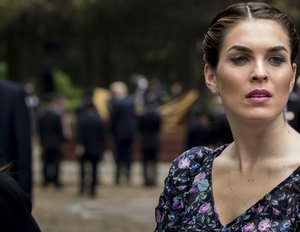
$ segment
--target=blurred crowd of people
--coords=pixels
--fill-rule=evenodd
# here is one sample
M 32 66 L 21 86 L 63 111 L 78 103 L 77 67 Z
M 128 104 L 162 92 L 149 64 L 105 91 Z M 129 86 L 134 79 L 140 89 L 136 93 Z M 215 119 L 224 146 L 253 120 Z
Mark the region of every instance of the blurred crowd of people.
M 64 103 L 65 99 L 53 94 L 49 94 L 43 107 L 38 108 L 39 99 L 34 93 L 32 86 L 24 86 L 27 93 L 26 103 L 30 110 L 32 130 L 37 135 L 41 148 L 43 187 L 52 183 L 59 189 L 62 185 L 60 178 L 61 163 L 64 158 L 63 146 L 73 140 L 74 150 L 74 157 L 78 160 L 79 174 L 78 186 L 80 194 L 88 194 L 92 197 L 96 196 L 97 185 L 101 181 L 97 179 L 99 171 L 99 163 L 103 159 L 104 151 L 111 150 L 115 160 L 114 183 L 118 185 L 128 185 L 132 182 L 131 171 L 132 162 L 135 158 L 134 153 L 137 148 L 143 169 L 142 173 L 145 186 L 155 186 L 157 182 L 157 166 L 161 145 L 160 135 L 163 122 L 159 109 L 166 102 L 179 100 L 184 94 L 183 85 L 179 82 L 173 82 L 168 92 L 163 89 L 159 80 L 155 78 L 149 79 L 143 75 L 137 74 L 132 76 L 131 83 L 134 87 L 131 93 L 127 84 L 121 81 L 112 82 L 109 88 L 109 97 L 106 102 L 109 118 L 104 118 L 95 104 L 94 98 L 95 88 L 93 87 L 86 90 L 83 98 L 76 110 L 73 122 L 66 121 Z M 208 107 L 199 106 L 199 102 L 187 112 L 185 119 L 186 128 L 185 133 L 184 150 L 197 146 L 217 146 L 221 144 L 228 143 L 233 140 L 220 97 L 214 95 Z M 298 92 L 292 91 L 286 110 L 286 118 L 294 128 L 299 131 L 300 125 L 300 100 Z
M 97 184 L 101 181 L 97 179 L 98 175 L 99 162 L 103 159 L 103 154 L 108 148 L 114 154 L 115 166 L 114 181 L 116 185 L 131 184 L 132 179 L 131 174 L 131 168 L 134 156 L 132 156 L 137 143 L 143 169 L 144 186 L 155 186 L 157 183 L 157 165 L 160 146 L 160 141 L 159 137 L 162 121 L 158 108 L 165 102 L 167 98 L 172 99 L 177 98 L 182 92 L 182 86 L 177 82 L 169 96 L 162 88 L 159 80 L 155 78 L 148 79 L 143 75 L 133 75 L 131 79 L 134 89 L 130 94 L 128 84 L 121 81 L 112 82 L 109 88 L 109 97 L 106 103 L 109 114 L 109 119 L 103 118 L 99 112 L 95 104 L 94 99 L 95 88 L 90 88 L 86 90 L 84 97 L 75 112 L 75 116 L 72 125 L 65 126 L 71 123 L 64 120 L 65 116 L 64 105 L 61 98 L 52 94 L 47 97 L 47 103 L 37 110 L 31 105 L 32 111 L 37 113 L 32 115 L 32 120 L 35 124 L 33 127 L 36 133 L 41 149 L 43 182 L 43 186 L 53 183 L 57 188 L 61 188 L 60 174 L 61 170 L 60 165 L 64 157 L 63 150 L 63 145 L 73 139 L 75 148 L 74 155 L 78 161 L 79 165 L 79 193 L 82 194 L 88 193 L 92 197 L 96 195 Z M 71 133 L 66 132 L 71 126 Z M 31 99 L 33 94 L 28 94 Z M 32 100 L 27 102 L 37 102 Z

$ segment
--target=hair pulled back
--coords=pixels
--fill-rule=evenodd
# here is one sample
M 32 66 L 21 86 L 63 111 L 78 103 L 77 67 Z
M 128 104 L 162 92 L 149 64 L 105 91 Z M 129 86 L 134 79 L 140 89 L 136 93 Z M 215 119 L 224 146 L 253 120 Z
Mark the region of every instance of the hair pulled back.
M 259 19 L 272 20 L 279 23 L 286 32 L 289 38 L 291 51 L 291 62 L 293 63 L 297 55 L 298 51 L 298 36 L 294 25 L 292 21 L 288 16 L 277 9 L 268 4 L 260 2 L 250 2 L 246 3 L 240 3 L 232 5 L 222 11 L 214 18 L 209 26 L 207 33 L 204 35 L 203 46 L 203 56 L 204 62 L 210 65 L 211 67 L 216 68 L 218 64 L 220 50 L 227 32 L 234 26 L 243 21 L 251 18 L 255 19 Z

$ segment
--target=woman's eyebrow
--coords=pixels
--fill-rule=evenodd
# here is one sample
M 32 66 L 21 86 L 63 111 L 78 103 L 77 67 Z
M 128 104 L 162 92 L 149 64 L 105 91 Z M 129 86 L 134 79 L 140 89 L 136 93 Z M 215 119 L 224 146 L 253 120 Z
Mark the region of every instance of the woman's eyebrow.
M 288 52 L 288 50 L 283 46 L 274 46 L 276 47 L 272 47 L 267 50 L 270 52 L 274 52 L 283 51 Z
M 252 50 L 246 47 L 239 45 L 235 45 L 231 47 L 226 51 L 228 52 L 232 50 L 234 50 L 246 52 L 251 52 Z

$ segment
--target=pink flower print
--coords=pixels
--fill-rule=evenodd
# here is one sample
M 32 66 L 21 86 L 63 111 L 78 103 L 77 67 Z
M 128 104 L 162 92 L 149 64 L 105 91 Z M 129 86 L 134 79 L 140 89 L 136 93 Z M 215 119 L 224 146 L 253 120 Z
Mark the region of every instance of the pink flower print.
M 203 154 L 201 150 L 197 152 L 196 154 L 200 159 L 203 155 Z
M 192 187 L 189 191 L 189 193 L 194 193 L 198 192 L 198 188 L 199 187 L 196 186 Z
M 261 213 L 263 211 L 264 207 L 265 206 L 259 206 L 257 209 L 257 213 Z
M 280 194 L 279 199 L 279 200 L 283 200 L 286 199 L 286 195 L 285 194 Z
M 181 200 L 174 200 L 176 201 L 172 204 L 172 208 L 175 209 L 179 209 L 184 207 L 183 201 Z
M 263 219 L 259 224 L 259 228 L 258 226 L 259 231 L 269 231 L 267 230 L 271 227 L 271 223 L 270 219 Z
M 254 230 L 255 228 L 255 226 L 253 222 L 251 223 L 246 224 L 244 227 L 243 226 L 241 232 L 250 232 Z
M 162 217 L 160 212 L 158 211 L 156 211 L 156 216 L 155 214 L 156 220 L 157 221 L 161 221 L 161 219 Z
M 201 172 L 196 176 L 195 177 L 193 183 L 193 185 L 197 185 L 200 180 L 205 179 L 206 175 L 205 173 Z
M 202 205 L 201 206 L 199 210 L 199 213 L 204 214 L 210 211 L 212 208 L 210 203 L 205 203 Z
M 169 228 L 174 228 L 175 226 L 175 222 L 169 222 L 167 226 Z
M 281 212 L 278 210 L 274 208 L 273 207 L 273 211 L 274 215 L 280 215 Z
M 190 160 L 187 158 L 184 158 L 180 159 L 180 160 L 178 165 L 180 169 L 184 169 L 188 167 L 189 167 L 190 163 Z

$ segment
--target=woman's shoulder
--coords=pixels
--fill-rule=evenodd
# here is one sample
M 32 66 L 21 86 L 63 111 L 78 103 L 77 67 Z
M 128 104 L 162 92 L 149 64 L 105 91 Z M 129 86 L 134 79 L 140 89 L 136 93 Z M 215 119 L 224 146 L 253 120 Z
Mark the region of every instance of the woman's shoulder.
M 179 169 L 193 168 L 201 166 L 207 162 L 210 161 L 216 157 L 226 146 L 226 145 L 221 146 L 216 148 L 212 148 L 204 146 L 194 147 L 184 152 L 173 161 L 173 165 L 174 163 L 176 167 L 177 165 Z
M 173 161 L 171 166 L 169 172 L 167 180 L 172 180 L 173 186 L 180 191 L 188 189 L 194 178 L 198 174 L 200 169 L 206 165 L 210 165 L 215 156 L 219 154 L 226 146 L 225 145 L 217 148 L 211 148 L 203 146 L 197 147 L 192 148 L 184 152 Z

